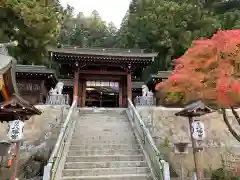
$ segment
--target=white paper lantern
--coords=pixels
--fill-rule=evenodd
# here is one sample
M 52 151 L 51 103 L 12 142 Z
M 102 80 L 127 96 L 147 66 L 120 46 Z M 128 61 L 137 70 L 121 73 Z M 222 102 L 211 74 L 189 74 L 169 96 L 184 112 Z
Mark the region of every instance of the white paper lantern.
M 200 120 L 195 120 L 192 124 L 192 131 L 193 139 L 197 140 L 198 141 L 202 141 L 206 136 L 205 132 L 204 125 Z
M 20 120 L 13 120 L 15 121 L 10 121 L 8 124 L 9 127 L 7 135 L 9 139 L 13 142 L 15 142 L 20 141 L 23 137 L 23 132 L 24 122 Z

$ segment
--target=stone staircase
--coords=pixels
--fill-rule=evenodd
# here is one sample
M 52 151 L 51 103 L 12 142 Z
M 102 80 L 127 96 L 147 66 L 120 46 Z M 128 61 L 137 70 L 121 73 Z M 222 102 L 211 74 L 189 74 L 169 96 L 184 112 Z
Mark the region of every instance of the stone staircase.
M 134 135 L 130 122 L 127 117 L 125 109 L 106 109 L 102 110 L 98 109 L 80 109 L 80 115 L 75 125 L 75 129 L 72 135 L 65 161 L 61 177 L 62 180 L 132 180 L 153 180 L 152 176 L 141 149 Z

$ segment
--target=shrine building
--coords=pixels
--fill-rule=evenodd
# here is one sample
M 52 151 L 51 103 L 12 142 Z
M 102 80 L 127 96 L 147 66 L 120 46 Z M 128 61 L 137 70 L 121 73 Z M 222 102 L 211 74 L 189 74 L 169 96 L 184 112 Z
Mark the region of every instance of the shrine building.
M 59 73 L 59 77 L 64 84 L 64 93 L 68 94 L 73 98 L 77 98 L 78 106 L 83 107 L 89 107 L 93 106 L 100 107 L 127 107 L 127 100 L 128 98 L 133 100 L 134 96 L 141 95 L 141 87 L 144 83 L 138 80 L 143 70 L 155 60 L 157 53 L 146 53 L 142 50 L 115 49 L 83 48 L 65 47 L 57 48 L 49 47 L 48 50 L 51 64 L 56 66 Z
M 32 104 L 44 104 L 49 92 L 50 88 L 55 86 L 58 80 L 57 78 L 56 71 L 52 69 L 47 68 L 46 66 L 32 65 L 16 65 L 16 82 L 20 96 Z

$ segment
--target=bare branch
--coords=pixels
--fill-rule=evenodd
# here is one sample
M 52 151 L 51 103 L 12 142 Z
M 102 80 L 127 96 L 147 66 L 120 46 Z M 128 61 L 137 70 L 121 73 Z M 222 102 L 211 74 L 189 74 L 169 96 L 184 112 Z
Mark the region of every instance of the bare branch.
M 239 136 L 235 130 L 234 130 L 229 122 L 228 118 L 226 114 L 226 110 L 223 108 L 221 109 L 223 114 L 223 119 L 228 128 L 230 132 L 234 137 L 236 140 L 240 142 L 240 134 Z
M 232 112 L 236 119 L 239 125 L 240 125 L 240 117 L 237 112 L 232 106 L 231 108 Z

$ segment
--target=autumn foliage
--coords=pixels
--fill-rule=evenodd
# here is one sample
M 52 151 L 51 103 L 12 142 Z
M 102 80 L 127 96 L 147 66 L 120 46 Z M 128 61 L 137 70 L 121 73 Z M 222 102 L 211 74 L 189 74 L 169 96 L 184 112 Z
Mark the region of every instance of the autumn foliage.
M 240 73 L 240 30 L 230 30 L 228 31 L 219 31 L 210 39 L 201 39 L 194 42 L 191 48 L 189 48 L 183 56 L 176 60 L 176 65 L 171 76 L 164 82 L 157 84 L 156 88 L 159 92 L 162 98 L 169 104 L 178 102 L 186 103 L 192 100 L 200 99 L 206 102 L 223 107 L 236 106 L 240 106 L 240 81 L 239 77 Z

